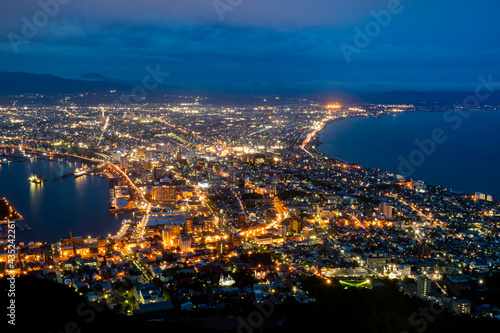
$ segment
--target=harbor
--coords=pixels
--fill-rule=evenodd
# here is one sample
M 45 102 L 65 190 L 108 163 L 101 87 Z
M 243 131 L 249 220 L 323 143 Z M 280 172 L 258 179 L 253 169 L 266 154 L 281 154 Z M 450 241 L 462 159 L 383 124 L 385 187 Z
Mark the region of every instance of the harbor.
M 12 206 L 8 200 L 5 197 L 0 200 L 0 233 L 7 233 L 8 228 L 8 224 L 12 224 L 14 222 L 17 230 L 22 231 L 30 231 L 34 229 L 29 225 L 21 214 Z
M 56 158 L 54 161 L 43 159 L 30 159 L 23 162 L 0 164 L 0 197 L 6 197 L 9 201 L 23 217 L 22 224 L 15 223 L 18 230 L 16 240 L 23 242 L 27 242 L 35 240 L 46 241 L 57 241 L 68 234 L 70 230 L 75 234 L 86 235 L 100 235 L 115 234 L 120 227 L 120 222 L 132 214 L 109 214 L 109 180 L 105 177 L 92 177 L 84 175 L 99 175 L 96 169 L 89 170 L 85 168 L 86 164 L 91 168 L 99 166 Z M 37 184 L 26 180 L 35 172 L 48 182 Z M 7 231 L 7 226 L 2 224 L 3 234 Z M 77 169 L 85 172 L 81 174 L 74 174 Z M 62 179 L 63 175 L 69 175 Z

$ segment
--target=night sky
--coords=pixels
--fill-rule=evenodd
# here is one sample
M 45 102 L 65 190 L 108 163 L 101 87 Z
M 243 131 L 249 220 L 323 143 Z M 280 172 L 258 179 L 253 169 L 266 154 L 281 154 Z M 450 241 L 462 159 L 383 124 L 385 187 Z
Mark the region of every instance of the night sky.
M 399 5 L 393 0 L 122 0 L 2 0 L 0 6 L 0 71 L 52 74 L 67 78 L 80 78 L 87 73 L 96 73 L 117 79 L 138 80 L 146 75 L 145 66 L 160 66 L 161 70 L 170 73 L 167 84 L 199 88 L 213 87 L 249 90 L 258 87 L 284 87 L 298 89 L 406 90 L 469 90 L 475 87 L 478 75 L 491 75 L 500 82 L 500 21 L 498 17 L 500 2 L 491 0 L 400 0 Z M 390 22 L 383 26 L 371 15 L 389 7 L 395 12 L 390 15 Z M 373 29 L 364 45 L 355 43 L 356 29 L 364 30 L 368 27 Z M 63 2 L 48 16 L 38 2 L 51 3 Z M 340 45 L 356 48 L 347 61 Z M 26 25 L 38 22 L 38 32 L 26 34 Z

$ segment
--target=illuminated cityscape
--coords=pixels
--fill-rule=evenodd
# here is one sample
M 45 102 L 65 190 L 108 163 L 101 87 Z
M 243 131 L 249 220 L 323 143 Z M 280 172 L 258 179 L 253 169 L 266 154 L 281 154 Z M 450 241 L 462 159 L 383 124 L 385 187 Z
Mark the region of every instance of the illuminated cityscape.
M 309 100 L 288 100 L 275 107 L 219 108 L 200 104 L 201 97 L 186 98 L 189 102 L 161 106 L 91 107 L 58 106 L 53 117 L 45 107 L 4 107 L 1 112 L 9 122 L 3 124 L 1 148 L 4 164 L 23 159 L 77 159 L 88 166 L 63 177 L 108 177 L 110 185 L 109 214 L 133 213 L 132 219 L 124 219 L 114 235 L 87 238 L 73 235 L 56 243 L 33 242 L 16 244 L 16 265 L 9 269 L 7 252 L 1 256 L 2 275 L 33 275 L 56 281 L 74 289 L 90 301 L 98 302 L 127 315 L 162 316 L 173 310 L 172 302 L 180 302 L 182 311 L 218 309 L 217 300 L 223 299 L 228 309 L 253 300 L 264 301 L 279 292 L 302 303 L 315 302 L 315 297 L 297 281 L 314 277 L 329 285 L 333 282 L 353 288 L 374 288 L 373 278 L 399 281 L 402 292 L 421 297 L 459 312 L 471 312 L 471 307 L 455 306 L 450 290 L 455 282 L 466 285 L 475 282 L 479 288 L 488 275 L 500 269 L 498 254 L 500 206 L 490 195 L 462 194 L 401 176 L 348 163 L 327 156 L 317 149 L 319 131 L 329 122 L 349 117 L 371 117 L 393 112 L 390 106 L 322 106 Z M 42 135 L 33 122 L 45 121 Z M 242 285 L 242 274 L 254 284 Z M 19 217 L 18 230 L 28 225 Z M 13 129 L 10 124 L 20 124 Z
M 109 1 L 80 3 L 57 0 L 31 2 L 39 10 L 27 18 L 20 5 L 9 3 L 5 11 L 24 24 L 20 28 L 5 16 L 6 37 L 13 53 L 0 48 L 6 64 L 0 73 L 0 284 L 7 332 L 95 332 L 135 331 L 294 332 L 323 329 L 354 332 L 494 332 L 500 328 L 500 212 L 498 166 L 498 85 L 493 79 L 498 61 L 481 30 L 476 31 L 478 40 L 457 41 L 435 27 L 415 36 L 414 22 L 448 22 L 461 29 L 468 11 L 461 7 L 445 20 L 438 5 L 391 1 L 355 4 L 319 0 L 309 8 L 294 0 L 273 3 L 217 0 L 200 5 L 146 0 L 141 4 L 125 0 L 119 9 Z M 424 168 L 458 175 L 460 182 L 473 184 L 477 190 L 465 192 L 419 177 Z M 478 25 L 499 21 L 480 6 L 469 14 Z M 331 152 L 336 150 L 371 157 L 375 168 Z M 388 150 L 398 154 L 399 168 L 383 170 Z M 443 118 L 429 126 L 429 115 Z M 402 147 L 410 136 L 409 154 Z

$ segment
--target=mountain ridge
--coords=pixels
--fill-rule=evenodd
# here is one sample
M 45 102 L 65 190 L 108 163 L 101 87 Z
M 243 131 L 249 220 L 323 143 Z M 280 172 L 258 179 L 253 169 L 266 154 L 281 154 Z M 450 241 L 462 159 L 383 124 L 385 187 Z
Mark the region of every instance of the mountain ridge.
M 100 74 L 92 73 L 83 74 L 83 79 L 68 79 L 49 74 L 37 74 L 22 72 L 0 72 L 0 96 L 4 97 L 28 94 L 35 94 L 55 96 L 61 95 L 82 94 L 108 95 L 112 91 L 121 94 L 130 95 L 132 88 L 142 83 L 138 81 L 130 81 L 110 78 Z M 325 100 L 336 98 L 349 103 L 411 104 L 418 105 L 451 105 L 463 103 L 464 99 L 469 96 L 474 96 L 474 92 L 460 91 L 435 91 L 401 90 L 381 92 L 364 92 L 330 91 L 326 90 L 315 92 L 302 92 L 290 90 L 284 95 L 301 96 L 308 96 Z M 208 90 L 183 88 L 175 86 L 158 85 L 154 91 L 160 93 L 181 93 L 191 94 L 195 92 L 200 94 L 220 96 L 224 94 L 233 96 L 244 95 L 250 96 L 259 94 L 259 92 L 251 92 L 231 91 L 231 89 L 216 89 Z M 500 92 L 494 91 L 483 102 L 489 105 L 500 105 Z

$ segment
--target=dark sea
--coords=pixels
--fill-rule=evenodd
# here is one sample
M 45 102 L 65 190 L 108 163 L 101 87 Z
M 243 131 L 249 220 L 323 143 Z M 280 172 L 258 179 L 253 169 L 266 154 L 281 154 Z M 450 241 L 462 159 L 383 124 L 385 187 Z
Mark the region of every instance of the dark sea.
M 500 111 L 470 111 L 461 114 L 456 112 L 448 113 L 438 112 L 416 113 L 402 113 L 395 115 L 386 115 L 375 118 L 349 118 L 329 124 L 321 133 L 322 144 L 318 148 L 325 153 L 345 161 L 404 175 L 416 180 L 424 180 L 429 184 L 442 186 L 456 191 L 470 193 L 478 192 L 494 195 L 496 201 L 500 199 Z
M 97 176 L 82 176 L 78 178 L 70 177 L 53 182 L 50 180 L 74 171 L 78 167 L 82 167 L 81 163 L 58 160 L 51 161 L 38 159 L 24 162 L 14 162 L 7 164 L 0 164 L 0 197 L 5 197 L 26 220 L 26 222 L 35 230 L 29 231 L 16 232 L 16 241 L 43 241 L 54 242 L 64 238 L 68 238 L 71 230 L 73 236 L 91 237 L 115 234 L 119 229 L 124 215 L 109 215 L 109 184 L 108 179 Z M 29 183 L 28 178 L 33 171 L 49 181 L 42 184 Z

